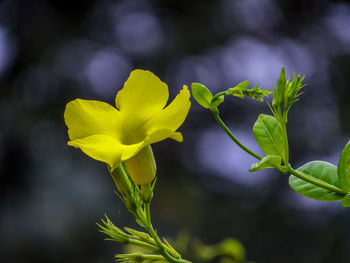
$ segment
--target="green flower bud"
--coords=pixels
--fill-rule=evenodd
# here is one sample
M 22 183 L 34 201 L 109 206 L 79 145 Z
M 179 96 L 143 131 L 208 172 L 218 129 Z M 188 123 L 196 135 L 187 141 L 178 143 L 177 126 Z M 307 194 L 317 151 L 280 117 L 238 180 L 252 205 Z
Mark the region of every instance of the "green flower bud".
M 304 78 L 299 75 L 297 77 L 294 73 L 292 80 L 286 78 L 284 66 L 282 68 L 280 75 L 277 81 L 276 86 L 273 91 L 273 102 L 272 100 L 273 113 L 278 121 L 282 121 L 286 123 L 287 121 L 287 115 L 289 110 L 294 102 L 298 101 L 298 96 L 302 94 L 302 92 L 300 92 L 301 88 L 305 86 L 302 82 Z
M 152 183 L 147 183 L 149 184 L 141 185 L 141 196 L 143 200 L 145 203 L 149 203 L 153 197 L 153 188 L 151 184 Z
M 117 169 L 111 170 L 109 166 L 108 168 L 110 173 L 113 179 L 118 190 L 122 196 L 126 196 L 130 193 L 132 192 L 132 184 L 123 166 L 123 164 L 122 164 L 116 168 Z

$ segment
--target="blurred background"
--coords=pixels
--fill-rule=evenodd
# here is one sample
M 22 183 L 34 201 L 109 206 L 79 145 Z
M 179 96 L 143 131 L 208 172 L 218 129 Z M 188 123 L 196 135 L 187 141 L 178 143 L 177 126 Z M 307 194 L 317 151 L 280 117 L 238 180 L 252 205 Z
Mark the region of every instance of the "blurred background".
M 102 240 L 106 237 L 97 231 L 96 223 L 106 214 L 119 226 L 136 227 L 133 219 L 113 192 L 115 188 L 104 164 L 94 161 L 79 151 L 66 145 L 68 138 L 63 116 L 66 103 L 75 98 L 102 100 L 113 104 L 115 95 L 134 68 L 151 70 L 169 85 L 171 100 L 185 83 L 201 82 L 215 93 L 227 89 L 244 80 L 267 89 L 273 88 L 282 66 L 286 67 L 287 74 L 300 73 L 306 76 L 304 93 L 290 112 L 288 128 L 291 148 L 291 162 L 297 167 L 309 161 L 318 159 L 337 164 L 340 153 L 350 137 L 350 5 L 347 1 L 228 0 L 202 0 L 198 1 L 170 0 L 127 0 L 123 1 L 93 0 L 78 1 L 6 0 L 0 2 L 0 263 L 27 262 L 113 262 L 115 253 L 121 252 L 121 246 Z M 180 129 L 184 137 L 183 144 L 168 140 L 154 145 L 153 149 L 157 160 L 158 178 L 153 207 L 153 219 L 160 235 L 175 238 L 178 232 L 186 233 L 201 240 L 205 244 L 216 243 L 227 237 L 237 238 L 245 247 L 248 260 L 260 263 L 304 263 L 350 262 L 350 209 L 342 208 L 340 204 L 315 201 L 302 197 L 288 187 L 288 178 L 270 169 L 250 174 L 247 169 L 255 160 L 237 147 L 218 126 L 209 112 L 193 101 L 187 120 Z M 258 152 L 251 130 L 259 113 L 269 113 L 266 103 L 258 103 L 249 99 L 227 98 L 219 109 L 225 122 L 242 141 Z

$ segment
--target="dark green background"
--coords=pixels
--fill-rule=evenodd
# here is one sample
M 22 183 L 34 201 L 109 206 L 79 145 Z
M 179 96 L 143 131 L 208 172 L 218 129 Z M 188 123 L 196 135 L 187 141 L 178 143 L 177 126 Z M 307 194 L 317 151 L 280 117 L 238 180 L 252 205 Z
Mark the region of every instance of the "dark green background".
M 121 251 L 119 245 L 104 241 L 95 224 L 106 212 L 117 225 L 135 227 L 133 220 L 114 193 L 114 185 L 104 165 L 67 146 L 68 137 L 63 118 L 65 104 L 75 98 L 102 100 L 113 104 L 115 95 L 133 68 L 149 69 L 169 85 L 171 99 L 186 84 L 201 82 L 214 92 L 227 89 L 246 79 L 267 89 L 272 88 L 282 66 L 286 67 L 287 74 L 299 73 L 306 74 L 304 94 L 291 110 L 288 127 L 291 147 L 291 162 L 296 167 L 317 158 L 336 164 L 340 153 L 350 136 L 350 5 L 344 1 L 279 1 L 275 0 L 165 1 L 112 1 L 96 0 L 74 1 L 7 0 L 0 3 L 0 262 L 113 262 L 113 254 Z M 174 237 L 181 230 L 201 239 L 205 244 L 215 243 L 229 236 L 239 239 L 245 246 L 249 260 L 262 263 L 350 263 L 350 209 L 341 207 L 339 203 L 324 203 L 303 198 L 288 188 L 288 178 L 272 170 L 250 174 L 247 169 L 254 160 L 235 146 L 221 130 L 208 111 L 193 101 L 187 120 L 180 129 L 184 137 L 184 143 L 164 141 L 153 146 L 158 166 L 158 178 L 153 207 L 153 218 L 160 235 Z M 223 118 L 242 140 L 257 150 L 257 146 L 252 139 L 251 128 L 259 113 L 268 113 L 268 106 L 248 99 L 228 98 L 219 108 Z

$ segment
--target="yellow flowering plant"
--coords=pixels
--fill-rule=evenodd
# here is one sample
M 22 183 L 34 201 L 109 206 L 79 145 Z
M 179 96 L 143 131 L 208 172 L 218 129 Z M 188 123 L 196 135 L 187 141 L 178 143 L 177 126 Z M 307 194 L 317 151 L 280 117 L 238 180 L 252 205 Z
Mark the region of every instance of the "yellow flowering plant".
M 64 116 L 68 129 L 69 140 L 68 145 L 78 148 L 92 158 L 105 163 L 117 187 L 119 196 L 127 208 L 135 217 L 136 222 L 147 231 L 144 232 L 129 228 L 120 229 L 111 222 L 107 216 L 99 225 L 100 231 L 110 236 L 106 239 L 134 246 L 144 252 L 117 254 L 115 257 L 118 262 L 152 262 L 191 263 L 187 260 L 184 260 L 178 251 L 165 239 L 160 239 L 151 222 L 150 204 L 153 197 L 153 191 L 155 186 L 156 164 L 151 147 L 151 144 L 170 138 L 179 142 L 183 140 L 182 134 L 177 130 L 185 120 L 190 108 L 190 92 L 185 85 L 173 101 L 166 107 L 169 94 L 167 85 L 151 72 L 137 69 L 133 71 L 115 98 L 116 107 L 103 102 L 88 100 L 76 99 L 67 104 Z M 344 148 L 337 166 L 321 161 L 312 161 L 296 169 L 292 168 L 289 159 L 289 146 L 286 127 L 291 106 L 298 100 L 302 92 L 304 77 L 293 75 L 292 79 L 286 77 L 284 67 L 272 92 L 256 86 L 248 90 L 249 82 L 245 81 L 227 90 L 214 95 L 201 83 L 192 83 L 192 96 L 204 108 L 209 109 L 220 126 L 233 141 L 246 152 L 259 161 L 251 165 L 249 172 L 255 172 L 268 168 L 275 168 L 283 174 L 290 175 L 289 183 L 293 190 L 306 197 L 324 201 L 340 201 L 344 207 L 350 207 L 350 140 Z M 244 145 L 231 131 L 220 118 L 218 106 L 224 102 L 225 97 L 235 96 L 243 99 L 247 96 L 262 102 L 271 92 L 273 96 L 272 103 L 267 103 L 273 115 L 260 114 L 253 127 L 253 135 L 266 156 L 261 156 Z M 176 244 L 181 254 L 187 253 L 186 247 L 191 247 L 197 260 L 205 262 L 245 263 L 245 250 L 237 240 L 227 239 L 217 245 L 205 246 L 198 241 L 188 245 L 188 238 L 185 238 L 185 244 Z
M 109 239 L 125 244 L 131 244 L 153 253 L 145 255 L 138 253 L 116 255 L 117 261 L 128 262 L 188 262 L 182 258 L 169 243 L 159 238 L 151 223 L 150 208 L 150 203 L 153 196 L 154 180 L 156 173 L 156 165 L 150 144 L 170 138 L 182 143 L 183 137 L 177 130 L 184 121 L 190 108 L 190 94 L 188 88 L 184 84 L 183 88 L 172 102 L 166 107 L 169 94 L 167 85 L 151 72 L 139 69 L 132 71 L 123 88 L 118 92 L 115 100 L 116 108 L 104 102 L 90 100 L 76 99 L 67 104 L 64 115 L 65 122 L 68 128 L 69 141 L 68 145 L 81 149 L 86 154 L 94 159 L 106 163 L 109 171 L 117 187 L 119 196 L 125 204 L 129 211 L 133 213 L 138 224 L 142 226 L 149 234 L 128 228 L 122 230 L 116 227 L 106 216 L 106 220 L 102 220 L 103 226 L 99 225 L 101 231 L 109 235 Z
M 68 145 L 78 148 L 92 158 L 105 163 L 115 183 L 118 190 L 117 194 L 130 212 L 134 215 L 137 223 L 147 231 L 143 232 L 125 227 L 123 230 L 114 225 L 108 217 L 99 224 L 100 231 L 108 235 L 107 239 L 128 245 L 133 245 L 145 252 L 117 254 L 115 259 L 119 262 L 154 262 L 191 263 L 183 258 L 164 238 L 161 240 L 152 225 L 151 220 L 150 204 L 153 197 L 153 190 L 155 186 L 156 165 L 152 150 L 151 144 L 170 138 L 182 143 L 183 137 L 177 130 L 184 121 L 190 109 L 190 92 L 185 84 L 183 88 L 172 102 L 166 106 L 169 94 L 167 85 L 149 71 L 137 69 L 132 71 L 123 88 L 118 92 L 115 100 L 116 107 L 103 102 L 90 100 L 76 99 L 67 104 L 64 115 L 65 122 L 68 128 L 69 141 Z M 225 262 L 242 262 L 244 258 L 244 250 L 238 241 L 228 239 L 214 246 L 205 246 L 195 241 L 193 247 L 197 258 L 203 261 L 209 261 L 221 255 L 233 259 Z

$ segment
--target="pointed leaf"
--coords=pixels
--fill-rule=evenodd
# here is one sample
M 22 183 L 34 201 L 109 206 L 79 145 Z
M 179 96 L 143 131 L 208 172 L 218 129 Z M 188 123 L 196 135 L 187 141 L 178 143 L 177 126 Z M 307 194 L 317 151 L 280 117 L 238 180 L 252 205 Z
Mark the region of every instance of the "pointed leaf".
M 194 98 L 199 104 L 205 108 L 210 108 L 211 101 L 213 97 L 212 93 L 211 93 L 207 87 L 202 84 L 198 83 L 192 83 L 192 94 Z
M 337 194 L 337 193 L 320 187 L 305 181 L 293 175 L 291 175 L 289 179 L 289 183 L 293 190 L 302 195 L 310 198 L 322 201 L 336 201 L 342 199 L 344 195 Z M 303 165 L 299 168 L 297 170 L 310 176 L 314 178 L 322 181 L 334 186 L 339 187 L 339 183 L 337 175 L 337 167 L 327 162 L 321 161 L 313 161 Z
M 340 186 L 343 190 L 350 192 L 350 139 L 349 141 L 345 147 L 344 148 L 339 160 L 338 165 L 337 173 L 338 175 Z
M 252 164 L 249 170 L 251 172 L 255 172 L 266 168 L 270 168 L 279 167 L 281 164 L 281 157 L 279 156 L 266 155 L 263 159 L 256 163 Z
M 262 114 L 260 114 L 258 119 L 255 123 L 253 129 L 254 136 L 259 145 L 263 151 L 267 155 L 280 156 L 283 160 L 285 152 L 282 134 L 282 129 L 281 125 L 273 116 Z
M 227 95 L 231 95 L 239 97 L 243 99 L 244 99 L 244 95 L 243 91 L 247 89 L 249 85 L 249 81 L 245 81 L 240 83 L 233 88 L 228 89 L 227 94 Z

